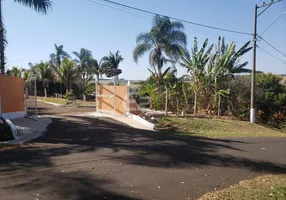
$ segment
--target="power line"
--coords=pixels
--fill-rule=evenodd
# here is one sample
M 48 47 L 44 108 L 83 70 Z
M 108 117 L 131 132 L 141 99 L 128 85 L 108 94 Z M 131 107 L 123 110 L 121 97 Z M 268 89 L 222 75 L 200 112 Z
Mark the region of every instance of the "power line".
M 270 29 L 276 22 L 286 14 L 286 12 L 285 12 L 279 16 L 266 30 L 259 36 L 262 37 L 262 35 Z
M 139 8 L 138 8 L 124 4 L 116 2 L 109 0 L 98 0 L 100 1 L 107 2 L 107 3 L 122 7 L 133 10 L 138 11 L 142 13 L 147 13 L 147 14 L 163 16 L 170 18 L 170 19 L 178 21 L 189 24 L 199 26 L 206 28 L 222 31 L 227 32 L 239 34 L 244 35 L 252 35 L 254 34 L 244 32 L 227 29 L 213 26 L 202 24 L 185 20 L 172 17 L 164 15 L 150 11 Z M 96 3 L 95 1 L 91 0 L 87 0 L 85 1 Z
M 132 12 L 118 8 L 110 6 L 97 2 L 95 2 L 88 0 L 82 1 L 84 0 L 79 0 L 80 2 L 90 5 L 95 6 L 95 4 L 101 6 L 105 8 L 110 8 L 110 9 L 119 11 L 127 13 L 138 16 L 142 17 L 146 19 L 146 18 L 150 18 L 153 16 L 141 15 L 137 13 Z
M 257 46 L 260 50 L 266 53 L 270 56 L 280 61 L 285 64 L 286 64 L 286 61 L 283 60 L 277 57 L 269 52 L 258 46 Z
M 263 38 L 259 36 L 260 39 L 262 40 L 271 47 L 275 50 L 286 58 L 286 55 L 279 50 L 268 42 Z

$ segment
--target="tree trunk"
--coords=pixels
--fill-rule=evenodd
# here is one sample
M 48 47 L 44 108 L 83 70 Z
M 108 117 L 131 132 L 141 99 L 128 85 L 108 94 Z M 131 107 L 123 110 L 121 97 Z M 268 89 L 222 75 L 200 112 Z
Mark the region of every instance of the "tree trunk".
M 47 97 L 47 90 L 48 89 L 44 88 L 45 100 Z
M 168 89 L 166 86 L 166 94 L 165 107 L 165 116 L 169 115 L 168 114 Z
M 197 109 L 197 93 L 194 89 L 195 98 L 194 96 L 194 114 L 196 117 Z
M 3 25 L 2 12 L 2 0 L 0 0 L 0 60 L 1 64 L 0 62 L 1 68 L 0 66 L 1 72 L 1 74 L 4 75 L 5 73 L 5 64 L 4 49 L 4 29 Z
M 62 96 L 62 83 L 60 83 L 60 93 Z
M 99 74 L 96 74 L 97 78 L 96 82 L 97 80 L 97 85 L 99 82 L 99 76 L 100 78 Z M 101 76 L 102 76 L 102 75 L 101 74 Z
M 149 107 L 151 111 L 153 108 L 152 102 L 152 98 L 150 96 L 149 100 L 150 98 L 150 104 Z
M 179 112 L 179 101 L 177 97 L 176 99 L 176 116 L 178 116 Z
M 220 108 L 221 104 L 221 96 L 219 94 L 218 99 L 218 117 L 220 117 L 220 112 L 221 112 Z
M 86 84 L 85 86 L 86 82 L 85 77 L 85 73 L 83 73 L 83 101 L 86 101 L 85 90 L 85 88 Z
M 68 90 L 70 89 L 66 88 L 66 94 L 70 91 Z

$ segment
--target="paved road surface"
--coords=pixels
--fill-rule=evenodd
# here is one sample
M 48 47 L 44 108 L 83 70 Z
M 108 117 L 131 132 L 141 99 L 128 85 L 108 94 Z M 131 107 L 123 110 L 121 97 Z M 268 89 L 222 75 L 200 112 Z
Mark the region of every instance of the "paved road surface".
M 40 200 L 44 199 L 53 200 L 67 199 L 72 200 L 117 199 L 125 199 L 129 200 L 142 199 L 150 200 L 154 199 L 165 200 L 195 199 L 207 192 L 217 189 L 221 189 L 245 179 L 266 173 L 286 173 L 286 138 L 255 138 L 233 139 L 211 139 L 192 137 L 187 138 L 166 136 L 162 133 L 144 131 L 128 127 L 108 118 L 95 118 L 82 116 L 83 112 L 92 111 L 87 108 L 62 108 L 39 103 L 41 113 L 53 116 L 53 123 L 49 127 L 45 137 L 41 138 L 36 141 L 23 145 L 19 148 L 0 150 L 0 189 L 1 199 L 22 200 Z

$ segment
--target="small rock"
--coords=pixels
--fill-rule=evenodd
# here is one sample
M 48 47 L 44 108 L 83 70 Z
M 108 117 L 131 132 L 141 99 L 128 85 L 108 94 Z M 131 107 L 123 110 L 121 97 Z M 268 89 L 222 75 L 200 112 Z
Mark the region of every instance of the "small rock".
M 64 172 L 64 170 L 61 171 Z
M 262 150 L 266 150 L 266 148 L 261 148 Z
M 158 186 L 158 189 L 160 189 L 160 186 Z
M 92 169 L 95 169 L 93 166 Z
M 184 184 L 184 182 L 181 182 L 181 184 Z

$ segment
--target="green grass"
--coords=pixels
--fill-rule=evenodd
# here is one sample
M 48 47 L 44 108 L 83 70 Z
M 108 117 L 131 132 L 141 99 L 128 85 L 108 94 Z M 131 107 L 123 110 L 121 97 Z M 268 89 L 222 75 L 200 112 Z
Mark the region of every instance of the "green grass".
M 194 136 L 211 137 L 252 137 L 267 136 L 286 137 L 286 133 L 283 133 L 260 125 L 247 122 L 243 121 L 231 120 L 226 120 L 207 118 L 182 118 L 168 117 L 166 118 L 159 118 L 157 123 L 154 127 L 166 127 L 174 130 L 169 132 L 173 134 L 186 135 Z
M 61 105 L 65 105 L 66 103 L 66 99 L 47 97 L 46 99 L 43 97 L 37 97 L 38 100 L 40 100 L 48 102 L 57 104 Z M 76 106 L 83 107 L 87 106 L 94 107 L 96 106 L 96 103 L 91 101 L 85 101 L 85 102 L 81 100 L 76 100 Z
M 47 97 L 48 98 L 41 97 L 37 97 L 38 100 L 40 100 L 48 102 L 57 104 L 64 105 L 66 104 L 66 100 L 64 99 L 59 98 L 55 98 Z
M 282 175 L 269 175 L 261 176 L 251 180 L 242 181 L 238 184 L 230 187 L 226 189 L 209 193 L 198 199 L 201 200 L 220 199 L 227 200 L 238 200 L 242 199 L 253 200 L 286 200 L 286 174 Z

